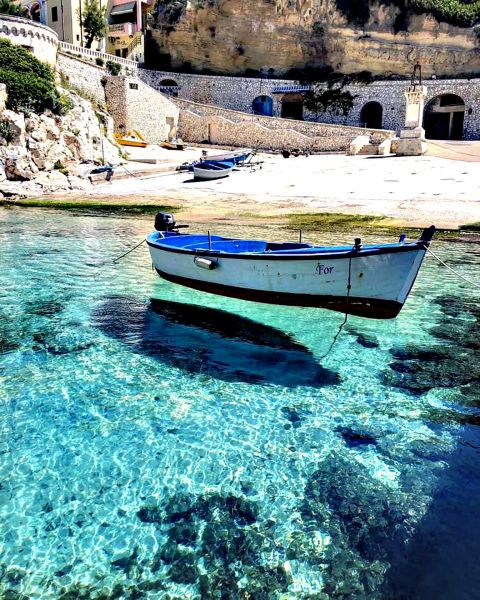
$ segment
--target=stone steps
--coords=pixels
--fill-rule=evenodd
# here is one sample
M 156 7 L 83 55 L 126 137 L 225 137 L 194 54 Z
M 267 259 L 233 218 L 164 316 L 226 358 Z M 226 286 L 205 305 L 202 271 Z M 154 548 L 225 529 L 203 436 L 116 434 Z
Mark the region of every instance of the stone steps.
M 379 146 L 376 144 L 365 144 L 360 150 L 358 153 L 360 155 L 378 155 L 379 153 Z

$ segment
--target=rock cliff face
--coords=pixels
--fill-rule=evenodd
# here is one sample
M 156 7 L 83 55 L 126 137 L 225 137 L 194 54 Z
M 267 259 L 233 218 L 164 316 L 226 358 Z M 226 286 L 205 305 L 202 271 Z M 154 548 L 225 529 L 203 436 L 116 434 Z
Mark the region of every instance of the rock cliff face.
M 5 109 L 5 92 L 0 89 L 0 197 L 38 194 L 67 191 L 73 189 L 87 189 L 92 186 L 85 176 L 93 167 L 93 162 L 107 161 L 117 165 L 120 160 L 119 149 L 108 140 L 105 134 L 113 129 L 110 118 L 107 114 L 99 113 L 103 123 L 102 127 L 91 104 L 72 92 L 64 92 L 71 100 L 73 107 L 65 116 L 60 117 L 48 112 L 40 115 L 32 113 L 26 115 Z
M 408 14 L 403 25 L 406 31 L 397 32 L 400 10 L 392 3 L 371 4 L 369 20 L 357 29 L 338 8 L 335 0 L 194 0 L 167 0 L 167 6 L 177 6 L 176 11 L 164 9 L 166 0 L 162 0 L 160 7 L 152 18 L 152 36 L 163 56 L 171 59 L 171 68 L 179 70 L 190 66 L 197 72 L 204 70 L 216 73 L 243 75 L 247 69 L 261 71 L 266 75 L 285 75 L 292 69 L 328 66 L 345 74 L 365 70 L 377 75 L 410 75 L 414 62 L 418 60 L 423 64 L 424 75 L 451 76 L 480 73 L 480 48 L 476 33 L 470 28 L 457 27 L 439 22 L 431 15 Z

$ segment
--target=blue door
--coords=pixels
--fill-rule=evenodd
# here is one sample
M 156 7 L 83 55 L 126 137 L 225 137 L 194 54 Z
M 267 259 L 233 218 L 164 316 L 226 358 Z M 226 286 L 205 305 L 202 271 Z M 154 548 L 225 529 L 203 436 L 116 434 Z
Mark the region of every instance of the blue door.
M 258 115 L 271 116 L 273 115 L 273 102 L 272 98 L 268 96 L 262 95 L 255 98 L 252 105 L 253 113 Z

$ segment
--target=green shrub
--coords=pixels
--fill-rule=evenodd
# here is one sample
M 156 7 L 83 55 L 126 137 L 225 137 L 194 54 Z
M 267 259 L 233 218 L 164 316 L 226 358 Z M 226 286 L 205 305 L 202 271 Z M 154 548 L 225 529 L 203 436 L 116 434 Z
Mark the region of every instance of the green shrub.
M 57 99 L 54 103 L 52 110 L 57 114 L 62 116 L 66 114 L 73 109 L 74 105 L 73 101 L 69 97 L 64 94 L 60 94 Z
M 118 63 L 111 61 L 107 61 L 106 66 L 112 76 L 115 76 L 119 74 L 121 70 L 121 65 Z
M 55 170 L 60 170 L 65 169 L 65 167 L 61 161 L 59 160 L 58 160 L 54 163 L 53 168 Z
M 14 4 L 9 0 L 0 0 L 0 13 L 9 15 L 18 16 L 22 16 L 22 9 L 21 5 Z
M 99 57 L 96 57 L 95 61 L 98 66 L 104 66 L 104 62 L 103 58 Z
M 53 73 L 49 66 L 35 58 L 31 52 L 21 46 L 14 45 L 8 40 L 4 39 L 0 39 L 0 68 L 14 69 L 17 73 L 32 73 L 47 81 L 54 81 Z
M 396 21 L 395 30 L 406 29 L 408 21 L 408 15 L 413 13 L 422 14 L 432 14 L 436 19 L 456 26 L 471 27 L 480 19 L 480 0 L 380 0 L 380 4 L 397 6 L 400 11 Z M 370 18 L 370 10 L 374 0 L 336 0 L 337 7 L 353 25 L 364 26 Z
M 58 95 L 53 84 L 40 78 L 32 73 L 19 73 L 16 71 L 0 68 L 0 81 L 6 84 L 8 95 L 7 104 L 7 108 L 15 111 L 32 112 L 40 113 L 47 109 L 54 110 L 58 102 Z
M 5 119 L 0 121 L 0 136 L 4 138 L 7 143 L 8 144 L 12 142 L 15 136 L 15 133 L 14 128 L 11 122 Z
M 62 110 L 62 102 L 55 87 L 53 73 L 49 66 L 41 62 L 23 47 L 11 44 L 8 40 L 0 39 L 0 82 L 5 83 L 8 93 L 7 108 L 13 110 L 31 111 L 40 113 L 47 109 L 57 112 Z

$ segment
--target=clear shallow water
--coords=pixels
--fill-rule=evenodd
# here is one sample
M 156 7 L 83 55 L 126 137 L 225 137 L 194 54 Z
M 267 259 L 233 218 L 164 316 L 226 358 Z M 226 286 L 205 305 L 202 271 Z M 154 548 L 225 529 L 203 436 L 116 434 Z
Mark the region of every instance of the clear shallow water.
M 468 499 L 478 493 L 479 406 L 477 361 L 480 313 L 474 290 L 428 258 L 405 308 L 395 321 L 377 322 L 352 317 L 331 353 L 322 360 L 343 316 L 320 310 L 269 306 L 207 295 L 164 282 L 152 273 L 145 245 L 115 265 L 110 263 L 151 229 L 151 219 L 84 216 L 57 212 L 0 210 L 0 521 L 0 598 L 237 598 L 241 599 L 431 597 L 475 598 L 479 576 L 474 550 L 479 527 L 478 514 Z M 465 275 L 479 281 L 480 250 L 477 244 L 437 244 L 434 249 Z M 445 575 L 444 560 L 450 572 L 469 573 L 454 583 Z M 217 226 L 215 233 L 240 234 Z M 270 237 L 289 237 L 276 231 Z

